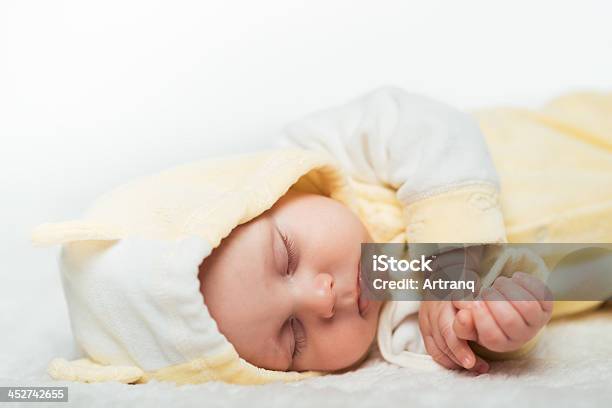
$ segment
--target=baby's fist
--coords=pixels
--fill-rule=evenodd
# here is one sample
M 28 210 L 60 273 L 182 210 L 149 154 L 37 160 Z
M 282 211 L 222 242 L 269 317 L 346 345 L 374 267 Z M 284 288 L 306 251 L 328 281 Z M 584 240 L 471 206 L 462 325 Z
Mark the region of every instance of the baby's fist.
M 504 352 L 516 350 L 533 338 L 550 319 L 553 305 L 551 293 L 544 283 L 532 276 L 520 272 L 514 274 L 511 278 L 501 277 L 497 278 L 492 287 L 483 290 L 476 302 L 462 302 L 461 306 L 465 307 L 468 303 L 472 313 L 471 320 L 462 312 L 463 324 L 455 324 L 458 337 L 473 340 L 490 350 L 498 352 Z M 469 326 L 474 327 L 471 331 Z

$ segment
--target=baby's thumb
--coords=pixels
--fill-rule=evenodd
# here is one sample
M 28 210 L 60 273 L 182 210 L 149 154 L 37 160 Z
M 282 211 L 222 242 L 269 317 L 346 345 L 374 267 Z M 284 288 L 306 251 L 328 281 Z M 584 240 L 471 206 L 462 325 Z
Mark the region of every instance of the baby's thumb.
M 473 305 L 474 298 L 472 294 L 469 294 L 465 296 L 456 292 L 453 292 L 452 296 L 452 303 L 455 308 L 460 310 L 467 309 L 471 309 Z
M 452 303 L 455 308 L 461 310 L 466 309 L 470 309 L 471 307 L 472 301 L 470 300 L 452 300 Z
M 453 324 L 453 329 L 457 337 L 464 340 L 477 341 L 477 334 L 474 323 L 471 311 L 469 310 L 463 309 L 458 311 L 455 317 Z

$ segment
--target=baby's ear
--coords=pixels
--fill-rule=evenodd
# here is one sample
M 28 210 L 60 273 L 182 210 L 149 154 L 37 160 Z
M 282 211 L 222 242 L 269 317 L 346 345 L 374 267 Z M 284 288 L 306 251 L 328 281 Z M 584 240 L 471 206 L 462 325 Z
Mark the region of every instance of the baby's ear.
M 108 241 L 121 239 L 125 235 L 120 227 L 84 220 L 77 220 L 75 221 L 70 221 L 54 223 L 47 223 L 40 225 L 33 230 L 31 237 L 33 244 L 40 246 L 59 244 L 64 244 L 69 242 L 93 240 Z

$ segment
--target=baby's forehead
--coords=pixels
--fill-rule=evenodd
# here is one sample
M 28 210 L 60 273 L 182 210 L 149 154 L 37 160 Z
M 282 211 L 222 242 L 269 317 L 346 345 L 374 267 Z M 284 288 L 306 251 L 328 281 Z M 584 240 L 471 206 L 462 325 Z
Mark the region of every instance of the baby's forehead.
M 267 212 L 257 218 L 234 229 L 201 265 L 199 275 L 204 291 L 205 303 L 212 303 L 208 308 L 215 307 L 214 301 L 220 304 L 232 301 L 241 304 L 241 309 L 246 309 L 245 314 L 259 310 L 256 306 L 265 305 L 274 301 L 272 281 L 275 273 L 279 268 L 278 261 L 279 255 L 284 247 L 273 219 Z

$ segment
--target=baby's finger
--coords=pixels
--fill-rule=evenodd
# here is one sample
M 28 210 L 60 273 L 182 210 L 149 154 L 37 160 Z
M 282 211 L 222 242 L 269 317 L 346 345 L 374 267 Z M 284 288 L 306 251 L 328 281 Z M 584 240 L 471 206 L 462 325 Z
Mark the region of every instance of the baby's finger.
M 551 313 L 553 308 L 553 296 L 550 290 L 545 283 L 535 277 L 521 272 L 513 273 L 512 279 L 530 293 L 540 304 L 542 310 L 548 313 Z
M 473 302 L 473 300 L 452 300 L 452 303 L 455 308 L 461 310 L 467 310 L 471 309 L 471 302 Z
M 461 362 L 456 358 L 452 352 L 444 339 L 442 335 L 442 330 L 438 323 L 439 323 L 439 319 L 440 311 L 430 316 L 431 334 L 436 345 L 438 349 L 443 353 L 458 366 L 462 366 Z
M 476 329 L 473 321 L 472 312 L 469 310 L 459 310 L 456 315 L 453 324 L 453 328 L 458 338 L 468 340 L 477 341 L 477 336 Z
M 478 336 L 477 342 L 483 346 L 493 351 L 505 351 L 501 349 L 508 340 L 506 335 L 502 332 L 497 323 L 491 314 L 485 301 L 475 301 L 472 311 L 475 324 Z
M 448 368 L 453 368 L 448 365 L 446 359 L 442 359 L 438 354 L 441 353 L 447 355 L 444 351 L 439 348 L 434 338 L 434 332 L 438 330 L 432 323 L 432 314 L 434 321 L 437 321 L 437 309 L 433 308 L 429 308 L 427 312 L 423 314 L 423 308 L 419 314 L 419 325 L 426 348 L 429 354 L 438 362 Z M 431 340 L 429 346 L 427 340 L 428 336 Z M 449 356 L 448 360 L 450 360 Z
M 473 320 L 472 313 L 470 310 L 459 310 L 455 316 L 455 319 L 453 325 L 453 329 L 459 339 L 477 341 L 477 335 Z M 475 354 L 476 360 L 475 365 L 468 370 L 482 374 L 489 371 L 489 364 L 482 358 Z
M 534 294 L 527 290 L 520 282 L 521 276 L 516 274 L 512 279 L 502 280 L 497 284 L 497 289 L 507 298 L 512 298 L 512 304 L 524 319 L 528 326 L 533 327 L 540 327 L 548 321 L 552 313 L 552 301 L 550 306 L 550 310 L 544 310 L 541 302 L 536 299 Z M 546 300 L 544 307 L 548 307 Z
M 510 301 L 512 305 L 517 311 L 528 326 L 538 326 L 540 323 L 540 313 L 541 309 L 537 301 L 533 296 L 514 280 L 505 277 L 503 278 L 498 278 L 493 285 L 504 297 Z
M 474 293 L 465 293 L 462 291 L 453 291 L 451 297 L 452 305 L 457 309 L 463 310 L 464 309 L 471 309 L 474 298 Z
M 445 354 L 440 351 L 435 342 L 432 336 L 432 329 L 431 324 L 429 320 L 429 313 L 422 313 L 422 309 L 419 315 L 419 325 L 425 346 L 428 353 L 437 363 L 449 369 L 457 369 L 460 367 L 452 361 Z
M 510 340 L 518 342 L 524 340 L 526 336 L 530 333 L 529 327 L 523 318 L 513 306 L 510 301 L 503 296 L 494 286 L 483 291 L 483 297 L 486 301 L 487 305 L 499 327 Z
M 496 288 L 505 298 L 511 301 L 534 301 L 536 300 L 533 295 L 516 282 L 517 281 L 506 277 L 498 277 L 494 282 L 492 287 Z
M 485 360 L 478 356 L 476 356 L 476 362 L 474 366 L 470 370 L 478 373 L 481 374 L 488 372 L 490 367 L 488 363 Z
M 439 316 L 438 327 L 440 328 L 440 332 L 447 346 L 454 357 L 454 361 L 458 362 L 462 366 L 468 369 L 472 368 L 476 362 L 476 356 L 465 340 L 457 338 L 452 326 L 455 318 L 455 314 L 452 305 L 449 304 L 448 307 L 443 308 Z
M 425 347 L 429 355 L 439 364 L 449 369 L 457 369 L 462 368 L 454 362 L 445 354 L 438 348 L 432 336 L 430 335 L 423 336 Z

